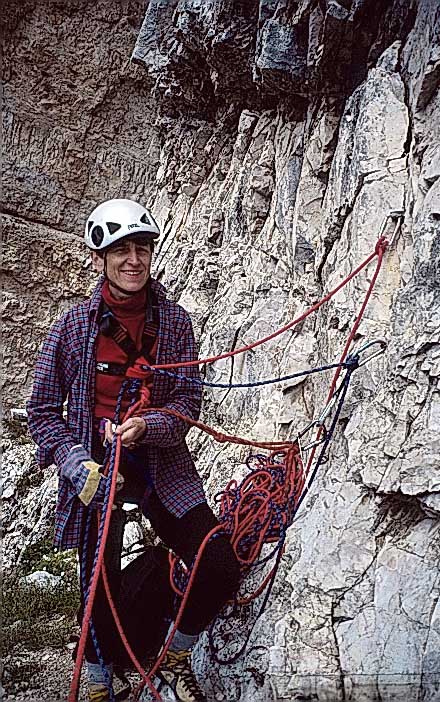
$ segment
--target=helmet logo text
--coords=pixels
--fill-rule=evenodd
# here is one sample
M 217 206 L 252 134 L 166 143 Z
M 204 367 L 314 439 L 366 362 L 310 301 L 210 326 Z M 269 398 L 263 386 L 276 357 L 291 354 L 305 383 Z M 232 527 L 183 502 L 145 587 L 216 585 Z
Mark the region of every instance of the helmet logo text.
M 139 224 L 135 223 L 131 224 L 129 224 L 128 227 L 129 230 L 135 228 L 139 228 Z

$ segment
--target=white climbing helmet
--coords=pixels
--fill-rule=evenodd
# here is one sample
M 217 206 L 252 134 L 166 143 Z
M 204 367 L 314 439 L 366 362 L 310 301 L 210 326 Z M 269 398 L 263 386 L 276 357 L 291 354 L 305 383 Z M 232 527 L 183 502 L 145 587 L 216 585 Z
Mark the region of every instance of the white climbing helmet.
M 102 203 L 93 210 L 86 223 L 85 230 L 85 243 L 91 250 L 102 251 L 120 239 L 138 234 L 146 235 L 153 240 L 160 236 L 160 230 L 150 211 L 138 203 L 128 199 L 112 199 Z

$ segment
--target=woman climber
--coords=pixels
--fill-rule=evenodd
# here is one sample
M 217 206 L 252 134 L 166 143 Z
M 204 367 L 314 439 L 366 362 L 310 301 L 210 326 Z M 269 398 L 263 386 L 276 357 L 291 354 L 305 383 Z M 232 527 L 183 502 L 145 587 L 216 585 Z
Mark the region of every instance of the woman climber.
M 106 478 L 101 470 L 107 453 L 104 444 L 112 441 L 114 432 L 121 437 L 123 455 L 104 558 L 112 596 L 117 608 L 121 574 L 121 548 L 125 513 L 121 506 L 126 502 L 138 504 L 163 542 L 189 567 L 206 535 L 218 523 L 205 498 L 203 487 L 185 441 L 188 424 L 160 410 L 167 407 L 196 420 L 200 414 L 201 385 L 163 374 L 146 374 L 143 392 L 153 410 L 114 425 L 115 415 L 128 409 L 129 399 L 120 397 L 121 384 L 144 364 L 178 363 L 197 359 L 191 321 L 185 310 L 167 298 L 165 288 L 150 276 L 152 253 L 160 231 L 150 212 L 138 203 L 123 198 L 104 202 L 93 210 L 85 226 L 85 242 L 91 252 L 94 269 L 102 275 L 90 299 L 73 307 L 54 324 L 43 346 L 36 365 L 34 386 L 28 406 L 29 428 L 38 446 L 38 458 L 42 468 L 55 462 L 60 476 L 55 525 L 55 545 L 62 549 L 79 548 L 83 604 L 89 583 L 98 537 L 96 513 L 104 501 Z M 222 534 L 208 541 L 183 616 L 159 672 L 159 680 L 170 687 L 176 700 L 186 702 L 205 699 L 191 669 L 191 651 L 199 635 L 238 589 L 239 564 L 227 536 Z M 112 699 L 113 650 L 120 642 L 100 576 L 92 611 L 92 621 L 85 648 L 90 701 L 97 702 Z M 198 366 L 188 366 L 178 372 L 185 377 L 198 378 Z M 145 602 L 145 608 L 154 608 L 154 602 Z M 67 418 L 62 411 L 67 397 Z

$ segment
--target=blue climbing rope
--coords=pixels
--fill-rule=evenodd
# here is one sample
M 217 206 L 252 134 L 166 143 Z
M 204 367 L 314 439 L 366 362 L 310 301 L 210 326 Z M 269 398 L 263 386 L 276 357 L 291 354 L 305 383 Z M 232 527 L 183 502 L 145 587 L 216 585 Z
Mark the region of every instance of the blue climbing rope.
M 329 370 L 338 368 L 347 369 L 350 365 L 346 362 L 338 363 L 326 365 L 275 378 L 245 383 L 217 383 L 211 382 L 197 378 L 189 377 L 185 375 L 153 367 L 146 366 L 147 369 L 159 374 L 171 377 L 180 381 L 184 381 L 189 383 L 208 387 L 228 389 L 249 388 L 279 383 L 285 381 L 291 380 Z

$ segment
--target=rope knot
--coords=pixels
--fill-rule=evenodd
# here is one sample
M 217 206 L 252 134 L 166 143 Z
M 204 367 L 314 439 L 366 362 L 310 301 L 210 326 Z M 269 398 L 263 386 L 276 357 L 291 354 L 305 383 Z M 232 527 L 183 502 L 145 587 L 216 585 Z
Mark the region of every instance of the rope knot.
M 386 249 L 389 243 L 385 236 L 381 236 L 376 243 L 375 250 L 376 255 L 383 253 Z
M 347 356 L 345 361 L 345 365 L 347 369 L 354 370 L 358 368 L 359 366 L 359 354 L 355 353 Z

